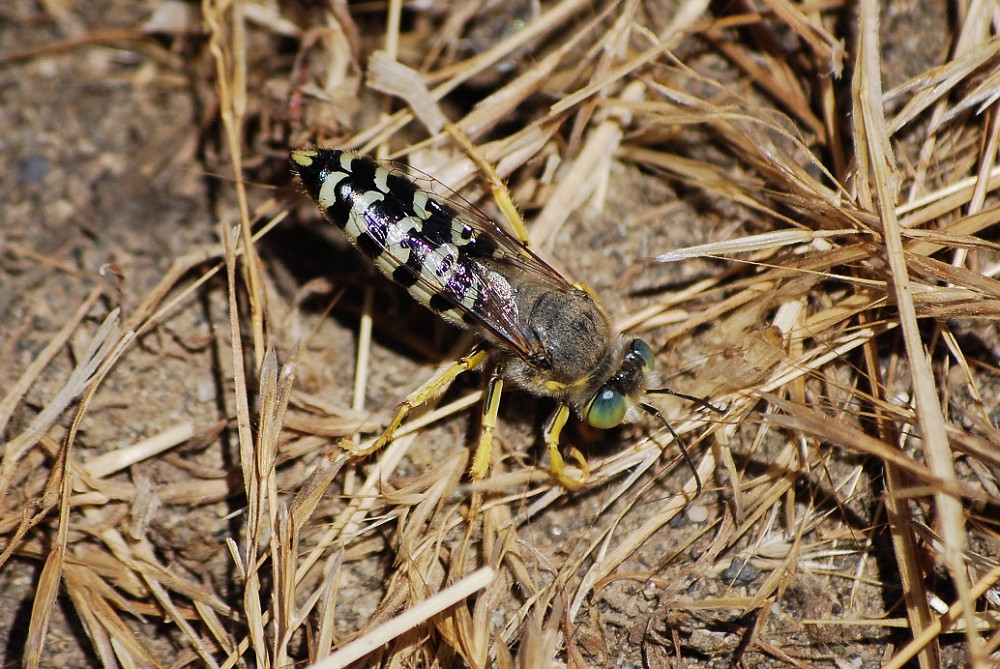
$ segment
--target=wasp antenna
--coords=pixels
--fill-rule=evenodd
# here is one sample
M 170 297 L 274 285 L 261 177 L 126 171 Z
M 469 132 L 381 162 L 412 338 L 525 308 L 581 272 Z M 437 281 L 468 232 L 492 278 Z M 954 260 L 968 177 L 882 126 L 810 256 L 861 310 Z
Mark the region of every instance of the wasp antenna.
M 682 439 L 663 416 L 660 411 L 650 404 L 644 403 L 640 403 L 640 407 L 648 414 L 661 422 L 671 434 L 678 445 L 687 464 L 693 473 L 696 483 L 696 497 L 700 496 L 702 489 L 702 482 L 696 467 Z M 714 409 L 711 404 L 708 406 Z
M 714 405 L 702 398 L 673 390 L 669 388 L 661 388 L 659 389 L 650 389 L 646 390 L 646 394 L 663 394 L 675 396 L 693 402 L 699 406 L 710 410 L 721 415 L 726 413 L 726 409 L 720 408 Z

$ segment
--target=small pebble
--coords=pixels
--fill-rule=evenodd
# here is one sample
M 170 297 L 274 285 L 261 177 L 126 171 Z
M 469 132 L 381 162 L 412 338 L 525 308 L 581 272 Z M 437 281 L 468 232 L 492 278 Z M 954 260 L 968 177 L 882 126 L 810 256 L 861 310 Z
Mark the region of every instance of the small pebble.
M 760 576 L 760 569 L 751 563 L 747 563 L 741 557 L 734 557 L 731 562 L 730 566 L 720 574 L 720 578 L 727 584 L 733 586 L 745 586 L 750 584 Z
M 687 507 L 686 514 L 689 520 L 694 523 L 703 523 L 707 521 L 708 517 L 708 512 L 707 507 L 700 505 L 695 505 Z
M 213 380 L 203 380 L 197 384 L 197 400 L 202 403 L 207 403 L 214 399 L 216 394 L 216 386 Z
M 19 180 L 24 184 L 37 184 L 42 183 L 49 172 L 51 168 L 51 164 L 47 157 L 39 154 L 35 154 L 25 158 L 18 163 Z

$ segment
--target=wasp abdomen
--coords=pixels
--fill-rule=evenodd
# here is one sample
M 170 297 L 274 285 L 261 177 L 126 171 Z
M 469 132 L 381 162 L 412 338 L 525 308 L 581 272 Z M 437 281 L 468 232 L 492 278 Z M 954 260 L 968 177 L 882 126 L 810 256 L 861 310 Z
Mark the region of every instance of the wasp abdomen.
M 484 303 L 511 294 L 506 279 L 482 265 L 482 260 L 491 258 L 497 247 L 489 236 L 481 233 L 455 210 L 399 173 L 362 155 L 340 150 L 299 150 L 292 153 L 292 166 L 327 218 L 343 230 L 349 241 L 365 254 L 383 274 L 405 288 L 417 300 L 451 322 L 462 325 L 473 323 L 469 313 L 484 309 Z

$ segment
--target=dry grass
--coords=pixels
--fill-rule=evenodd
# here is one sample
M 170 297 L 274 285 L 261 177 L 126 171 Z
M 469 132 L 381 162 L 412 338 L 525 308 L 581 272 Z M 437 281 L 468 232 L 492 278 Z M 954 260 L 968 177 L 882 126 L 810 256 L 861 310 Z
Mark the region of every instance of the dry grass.
M 984 666 L 998 654 L 1000 439 L 997 423 L 1000 292 L 997 93 L 1000 51 L 991 3 L 970 3 L 947 25 L 942 56 L 914 73 L 884 60 L 887 47 L 904 50 L 878 3 L 763 4 L 744 11 L 692 3 L 554 1 L 537 10 L 511 2 L 505 24 L 489 24 L 475 1 L 439 10 L 380 5 L 276 6 L 204 0 L 204 35 L 178 23 L 161 42 L 118 32 L 52 46 L 52 53 L 123 38 L 166 73 L 186 61 L 217 125 L 189 128 L 209 146 L 196 170 L 227 175 L 216 183 L 218 244 L 186 249 L 126 314 L 106 307 L 116 295 L 96 288 L 24 367 L 7 379 L 0 417 L 6 436 L 0 464 L 1 565 L 41 562 L 23 650 L 24 666 L 50 666 L 53 614 L 68 608 L 93 660 L 107 666 L 625 666 L 826 666 L 863 665 Z M 462 386 L 406 425 L 395 442 L 365 463 L 348 459 L 339 439 L 368 440 L 383 427 L 394 403 L 432 373 L 412 352 L 442 349 L 429 337 L 394 333 L 384 284 L 372 282 L 353 303 L 320 279 L 299 285 L 277 253 L 258 250 L 294 216 L 305 230 L 319 229 L 313 206 L 288 192 L 272 196 L 250 182 L 285 178 L 285 149 L 310 144 L 345 146 L 410 163 L 489 210 L 489 188 L 470 156 L 441 128 L 452 121 L 508 182 L 539 252 L 597 286 L 623 328 L 653 341 L 666 382 L 727 408 L 721 418 L 664 397 L 660 405 L 686 440 L 708 489 L 700 496 L 669 438 L 647 425 L 614 432 L 611 448 L 591 448 L 586 490 L 570 493 L 552 484 L 538 460 L 528 401 L 512 400 L 490 477 L 474 489 L 464 477 L 479 391 Z M 189 337 L 174 320 L 201 300 L 219 305 L 209 338 L 217 346 L 215 418 L 177 420 L 159 430 L 132 423 L 110 450 L 93 441 L 108 402 L 137 408 L 146 398 L 107 396 L 106 379 L 126 359 L 147 355 L 150 338 Z M 202 525 L 172 547 L 157 533 L 167 513 L 176 525 Z M 29 330 L 8 332 L 0 350 L 8 359 Z M 76 366 L 66 375 L 52 363 L 69 346 Z M 15 247 L 12 252 L 65 272 L 56 262 Z M 7 66 L 44 55 L 35 50 L 5 57 Z

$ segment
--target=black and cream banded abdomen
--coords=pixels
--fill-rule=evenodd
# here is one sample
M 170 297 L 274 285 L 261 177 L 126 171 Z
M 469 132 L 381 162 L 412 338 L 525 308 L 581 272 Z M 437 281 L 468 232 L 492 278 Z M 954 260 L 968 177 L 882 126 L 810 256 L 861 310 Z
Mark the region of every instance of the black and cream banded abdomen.
M 418 186 L 400 172 L 360 154 L 341 150 L 318 149 L 292 151 L 291 166 L 329 221 L 342 229 L 349 240 L 386 276 L 402 286 L 417 300 L 450 321 L 459 324 L 474 324 L 473 314 L 483 312 L 487 304 L 507 301 L 508 308 L 516 310 L 509 284 L 501 274 L 490 270 L 489 261 L 497 251 L 496 243 L 450 205 Z

